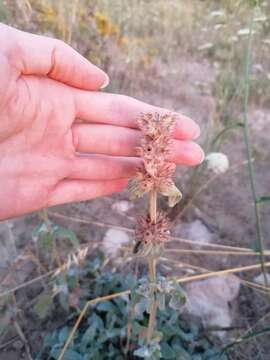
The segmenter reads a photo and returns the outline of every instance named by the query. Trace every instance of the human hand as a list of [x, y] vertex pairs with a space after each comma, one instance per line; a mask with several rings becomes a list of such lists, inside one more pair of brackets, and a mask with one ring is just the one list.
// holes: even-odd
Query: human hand
[[[58, 40], [22, 32], [0, 24], [0, 183], [0, 220], [28, 213], [42, 208], [70, 202], [74, 202], [86, 200], [120, 191], [126, 186], [128, 178], [132, 177], [140, 163], [140, 159], [136, 158], [135, 147], [139, 144], [140, 133], [136, 125], [136, 118], [141, 112], [166, 111], [125, 96], [98, 92], [108, 81], [107, 75], [80, 55], [69, 46]], [[190, 141], [199, 135], [199, 127], [189, 118], [179, 115], [175, 131], [174, 150], [169, 161], [185, 165], [196, 165], [203, 160], [203, 151], [198, 145]]]

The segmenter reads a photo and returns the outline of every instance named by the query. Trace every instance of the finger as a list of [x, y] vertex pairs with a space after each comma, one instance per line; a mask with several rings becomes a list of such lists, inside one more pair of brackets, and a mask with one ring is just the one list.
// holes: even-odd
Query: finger
[[[77, 124], [73, 126], [73, 137], [75, 142], [76, 150], [83, 153], [93, 153], [117, 156], [132, 157], [137, 156], [136, 148], [140, 145], [141, 136], [142, 136], [140, 131], [133, 129], [108, 125], [86, 124]], [[178, 164], [190, 166], [198, 165], [204, 159], [204, 152], [200, 146], [193, 142], [175, 140], [168, 161], [174, 162]]]
[[[166, 113], [168, 110], [150, 105], [133, 98], [122, 95], [111, 94], [107, 93], [93, 92], [90, 93], [85, 91], [78, 90], [74, 91], [76, 105], [76, 112], [77, 118], [94, 123], [100, 123], [120, 126], [132, 128], [138, 128], [136, 119], [137, 119], [141, 112], [153, 112]], [[200, 127], [191, 119], [181, 114], [177, 114], [177, 119], [175, 127], [175, 137], [182, 140], [189, 140], [197, 138], [200, 133]]]
[[72, 168], [70, 173], [68, 177], [70, 179], [93, 180], [110, 180], [122, 178], [130, 178], [134, 176], [141, 164], [141, 160], [139, 158], [125, 157], [116, 157], [100, 155], [90, 155], [86, 156], [77, 156], [72, 163]]
[[17, 67], [21, 74], [28, 75], [37, 75], [46, 76], [74, 87], [87, 90], [97, 90], [108, 83], [108, 76], [100, 69], [91, 63], [77, 52], [70, 46], [59, 40], [44, 36], [36, 35], [20, 31], [4, 25], [0, 29], [6, 32], [6, 36], [12, 36], [14, 46], [10, 46], [9, 57], [13, 61], [15, 66]]
[[169, 161], [173, 162], [180, 165], [190, 166], [194, 166], [198, 165], [202, 163], [205, 157], [204, 152], [200, 146], [197, 143], [189, 141], [174, 141], [173, 147], [171, 153], [169, 157]]
[[46, 206], [53, 206], [66, 203], [74, 202], [78, 202], [88, 200], [122, 191], [126, 186], [129, 180], [123, 179], [117, 179], [119, 180], [101, 181], [95, 181], [73, 180], [64, 180], [59, 183], [53, 192]]

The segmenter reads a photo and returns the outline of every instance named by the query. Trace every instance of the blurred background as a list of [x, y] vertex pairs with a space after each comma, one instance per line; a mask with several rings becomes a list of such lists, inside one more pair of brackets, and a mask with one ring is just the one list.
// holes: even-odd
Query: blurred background
[[[270, 5], [268, 0], [259, 2], [244, 0], [193, 0], [187, 1], [163, 0], [0, 0], [0, 21], [23, 30], [62, 39], [108, 73], [111, 81], [106, 91], [129, 95], [150, 103], [175, 110], [193, 118], [200, 124], [202, 132], [199, 141], [207, 154], [206, 161], [195, 169], [178, 168], [176, 182], [183, 193], [183, 201], [168, 213], [172, 221], [172, 233], [175, 238], [167, 248], [171, 248], [160, 261], [160, 271], [167, 275], [182, 276], [208, 271], [214, 271], [258, 264], [258, 268], [190, 284], [186, 288], [189, 300], [186, 312], [191, 320], [211, 329], [211, 342], [224, 345], [236, 339], [250, 329], [257, 331], [267, 328], [270, 318], [267, 260], [270, 246], [270, 180], [270, 64], [269, 60], [270, 42]], [[31, 284], [32, 280], [63, 264], [74, 247], [87, 244], [91, 255], [100, 248], [104, 254], [104, 267], [132, 272], [135, 266], [130, 250], [135, 216], [144, 208], [144, 200], [130, 202], [128, 192], [89, 202], [58, 207], [24, 217], [0, 223], [1, 258], [0, 263], [1, 293], [26, 283], [31, 282], [17, 292], [12, 291], [12, 306], [0, 298], [1, 313], [0, 326], [0, 359], [26, 359], [28, 352], [25, 342], [14, 326], [14, 318], [26, 338], [33, 338], [38, 345], [44, 333], [52, 327], [49, 313], [45, 322], [34, 321], [33, 308], [45, 290], [50, 293], [46, 282]], [[249, 341], [232, 348], [227, 355], [231, 359], [269, 359], [270, 348], [269, 335], [263, 330], [263, 336], [253, 336]], [[57, 235], [53, 235], [50, 226], [56, 226]], [[34, 354], [38, 347], [30, 341]]]

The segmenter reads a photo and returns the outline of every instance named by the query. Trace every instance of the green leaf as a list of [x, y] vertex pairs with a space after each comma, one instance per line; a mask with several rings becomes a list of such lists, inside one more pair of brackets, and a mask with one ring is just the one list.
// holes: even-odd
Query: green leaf
[[99, 331], [102, 332], [104, 329], [104, 324], [102, 318], [94, 313], [95, 314], [93, 314], [89, 317], [88, 317], [87, 321], [89, 325], [93, 325], [91, 324], [96, 323], [96, 325]]
[[45, 336], [44, 343], [43, 342], [44, 347], [48, 347], [49, 345], [50, 347], [56, 342], [58, 342], [58, 335], [57, 330], [54, 331]]
[[78, 239], [74, 232], [69, 229], [63, 227], [55, 226], [54, 229], [54, 233], [53, 231], [54, 238], [61, 238], [69, 240], [71, 244], [74, 248], [78, 248], [80, 244]]
[[257, 205], [258, 204], [270, 202], [270, 196], [263, 196], [259, 198], [256, 200]]
[[83, 360], [83, 356], [77, 352], [76, 352], [73, 350], [67, 350], [64, 355], [63, 360]]
[[60, 343], [64, 343], [67, 339], [69, 334], [69, 329], [66, 325], [65, 327], [63, 327], [60, 331], [58, 335], [58, 338]]
[[175, 336], [176, 330], [175, 325], [172, 325], [167, 323], [162, 326], [162, 331], [164, 335], [164, 336], [168, 337], [168, 338], [173, 336], [174, 334]]
[[176, 359], [175, 353], [171, 346], [168, 343], [164, 342], [160, 344], [162, 345], [161, 346], [162, 360], [163, 358], [166, 359]]
[[136, 321], [133, 321], [132, 324], [132, 331], [135, 336], [138, 336], [143, 333], [144, 334], [148, 333], [147, 332], [147, 327], [140, 324]]
[[259, 241], [255, 240], [253, 241], [252, 241], [250, 245], [251, 249], [255, 252], [260, 252], [261, 248]]
[[149, 358], [151, 355], [151, 353], [148, 347], [146, 346], [144, 346], [134, 351], [134, 355], [142, 358]]
[[151, 299], [149, 298], [141, 298], [139, 302], [136, 305], [136, 318], [138, 319], [142, 319], [143, 317], [143, 313], [145, 312], [150, 313], [151, 303]]
[[[191, 356], [187, 353], [183, 347], [177, 344], [178, 345], [173, 346], [174, 352], [175, 350], [176, 359], [187, 360], [195, 360], [195, 354]], [[202, 356], [198, 355], [198, 360], [202, 358], [200, 357]]]
[[83, 336], [81, 341], [83, 346], [86, 347], [87, 345], [87, 344], [91, 343], [94, 339], [97, 333], [97, 323], [95, 322], [87, 328]]
[[165, 294], [163, 293], [157, 293], [157, 302], [158, 308], [162, 311], [166, 310], [165, 309]]
[[110, 301], [104, 301], [106, 302], [101, 302], [97, 305], [97, 309], [98, 311], [111, 312], [109, 311], [113, 312], [115, 311], [115, 307], [113, 303]]
[[42, 234], [45, 234], [49, 232], [46, 224], [45, 223], [41, 223], [41, 224], [35, 227], [32, 232], [32, 237], [33, 241], [37, 241]]
[[50, 233], [43, 233], [45, 234], [41, 235], [40, 240], [41, 238], [40, 243], [41, 247], [48, 251], [52, 250], [53, 244], [54, 239], [52, 234]]
[[48, 313], [53, 303], [52, 297], [50, 295], [46, 294], [43, 294], [39, 296], [37, 301], [34, 306], [34, 310], [37, 315], [42, 319], [44, 319]]
[[173, 285], [174, 287], [174, 288], [171, 299], [170, 300], [169, 305], [172, 309], [176, 310], [180, 310], [186, 302], [186, 297], [185, 293], [180, 285], [175, 281]]

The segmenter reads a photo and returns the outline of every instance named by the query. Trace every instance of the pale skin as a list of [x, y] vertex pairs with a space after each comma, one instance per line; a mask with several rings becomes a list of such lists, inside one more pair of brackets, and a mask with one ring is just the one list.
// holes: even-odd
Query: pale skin
[[[108, 76], [101, 70], [89, 62], [73, 49], [59, 40], [27, 33], [0, 24], [0, 194], [0, 220], [6, 219], [26, 214], [43, 208], [66, 203], [83, 201], [119, 192], [123, 190], [140, 165], [140, 160], [135, 153], [141, 136], [136, 124], [136, 118], [142, 112], [155, 111], [164, 112], [168, 111], [123, 95], [111, 94], [100, 91], [108, 82]], [[203, 159], [203, 151], [193, 140], [199, 136], [199, 127], [194, 121], [179, 113], [175, 129], [175, 137], [173, 151], [168, 160], [180, 165], [193, 166], [199, 164]]]

